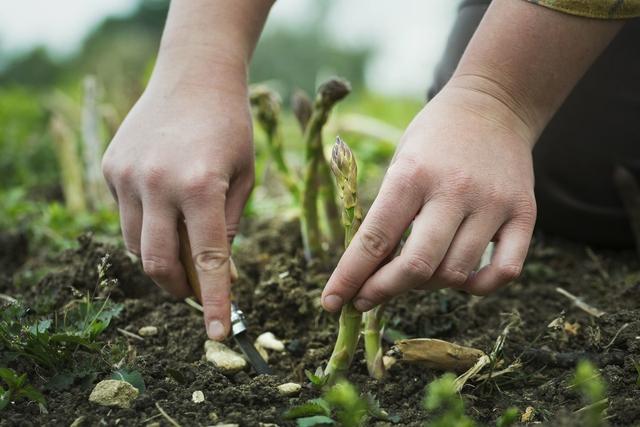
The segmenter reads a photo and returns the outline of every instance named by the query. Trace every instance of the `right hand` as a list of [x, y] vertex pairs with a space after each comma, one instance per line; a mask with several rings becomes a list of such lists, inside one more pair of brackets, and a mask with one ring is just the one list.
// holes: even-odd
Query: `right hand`
[[178, 221], [184, 218], [190, 239], [192, 255], [202, 289], [205, 325], [210, 339], [221, 340], [227, 336], [230, 326], [230, 243], [237, 229], [243, 208], [252, 188], [254, 175], [251, 119], [243, 73], [220, 73], [205, 83], [192, 84], [158, 79], [153, 81], [128, 115], [109, 146], [103, 158], [103, 173], [119, 207], [122, 231], [127, 250], [141, 257], [145, 272], [161, 287], [177, 297], [186, 297], [192, 293], [179, 257]]

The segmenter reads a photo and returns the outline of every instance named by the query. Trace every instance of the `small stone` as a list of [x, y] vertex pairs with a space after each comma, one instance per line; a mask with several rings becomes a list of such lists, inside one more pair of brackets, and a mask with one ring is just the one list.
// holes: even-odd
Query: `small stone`
[[208, 415], [209, 420], [213, 422], [217, 422], [219, 419], [219, 417], [217, 413], [215, 412], [210, 412]]
[[259, 336], [256, 340], [256, 345], [258, 345], [265, 349], [280, 352], [284, 351], [285, 347], [283, 342], [276, 338], [274, 334], [270, 332], [265, 332]]
[[279, 427], [278, 424], [272, 423], [264, 423], [260, 422], [258, 425], [260, 426], [258, 427]]
[[383, 365], [387, 371], [389, 369], [397, 362], [397, 359], [396, 358], [392, 356], [384, 355], [382, 359], [383, 361]]
[[161, 424], [158, 422], [152, 422], [148, 424], [147, 423], [146, 427], [161, 427]]
[[296, 383], [285, 383], [278, 386], [277, 385], [277, 389], [280, 394], [284, 396], [293, 396], [299, 394], [300, 391], [302, 387], [300, 384]]
[[202, 391], [198, 390], [196, 391], [194, 391], [192, 395], [192, 401], [195, 403], [200, 403], [204, 402], [205, 398], [204, 394]]
[[221, 372], [228, 374], [232, 374], [243, 370], [247, 364], [246, 360], [240, 355], [223, 344], [215, 341], [209, 340], [205, 342], [206, 359], [217, 367]]
[[143, 326], [138, 330], [138, 334], [143, 337], [147, 337], [154, 336], [158, 334], [158, 328], [155, 326]]
[[240, 427], [239, 424], [231, 423], [219, 423], [214, 426], [215, 427]]
[[269, 354], [266, 349], [256, 342], [255, 344], [254, 342], [254, 346], [256, 350], [265, 361], [266, 362], [270, 361], [269, 360]]
[[108, 379], [99, 382], [92, 391], [89, 397], [89, 401], [103, 406], [107, 406], [123, 408], [130, 408], [132, 402], [137, 398], [139, 391], [128, 382], [116, 380]]

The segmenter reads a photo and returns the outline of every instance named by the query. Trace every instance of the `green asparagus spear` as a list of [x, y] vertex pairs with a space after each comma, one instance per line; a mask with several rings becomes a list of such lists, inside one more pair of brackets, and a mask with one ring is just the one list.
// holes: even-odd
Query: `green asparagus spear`
[[320, 86], [316, 95], [311, 114], [305, 129], [305, 158], [306, 166], [304, 174], [302, 197], [302, 233], [306, 259], [310, 259], [322, 253], [318, 206], [319, 188], [324, 201], [329, 221], [335, 220], [332, 229], [337, 225], [337, 215], [332, 215], [331, 212], [337, 213], [337, 207], [335, 207], [335, 195], [323, 150], [322, 139], [322, 128], [326, 123], [330, 112], [333, 106], [350, 92], [350, 85], [346, 81], [338, 79], [331, 79]]
[[[331, 169], [336, 179], [339, 196], [343, 202], [342, 219], [345, 232], [345, 248], [347, 247], [362, 222], [362, 211], [358, 203], [357, 188], [357, 168], [354, 156], [349, 147], [338, 137], [332, 151]], [[327, 383], [332, 384], [340, 377], [345, 375], [352, 361], [358, 343], [362, 318], [362, 314], [356, 310], [352, 304], [348, 303], [342, 309], [339, 321], [338, 337], [332, 354], [325, 371]]]
[[276, 165], [280, 178], [291, 194], [295, 202], [299, 202], [300, 196], [300, 190], [292, 173], [286, 161], [283, 151], [283, 144], [279, 118], [280, 112], [280, 103], [277, 95], [272, 91], [264, 86], [258, 85], [251, 88], [250, 101], [256, 113], [256, 118], [259, 124], [265, 132], [267, 137], [267, 144], [271, 155]]

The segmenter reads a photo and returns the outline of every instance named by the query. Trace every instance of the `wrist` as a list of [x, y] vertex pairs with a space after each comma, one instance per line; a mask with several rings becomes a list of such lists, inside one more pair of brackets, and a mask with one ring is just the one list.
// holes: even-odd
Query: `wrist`
[[517, 91], [511, 90], [503, 84], [494, 79], [477, 74], [455, 74], [442, 91], [454, 96], [458, 103], [463, 102], [465, 108], [493, 122], [497, 125], [513, 132], [532, 149], [552, 113], [547, 114], [543, 111], [537, 111], [525, 102], [526, 97], [517, 95]]

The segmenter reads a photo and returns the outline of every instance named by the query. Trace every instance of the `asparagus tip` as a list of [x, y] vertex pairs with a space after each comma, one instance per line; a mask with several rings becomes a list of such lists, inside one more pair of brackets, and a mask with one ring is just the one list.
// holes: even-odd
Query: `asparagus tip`
[[321, 85], [318, 89], [318, 93], [321, 97], [324, 104], [328, 105], [332, 105], [337, 102], [346, 97], [350, 93], [351, 89], [351, 85], [347, 80], [335, 77], [330, 79]]

